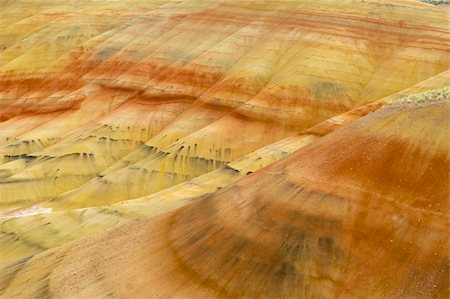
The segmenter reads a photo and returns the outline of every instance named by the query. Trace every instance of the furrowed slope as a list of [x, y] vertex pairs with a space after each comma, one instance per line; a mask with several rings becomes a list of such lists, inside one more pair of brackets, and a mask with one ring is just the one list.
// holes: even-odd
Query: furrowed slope
[[[266, 166], [315, 141], [319, 138], [347, 125], [395, 100], [408, 98], [407, 94], [414, 95], [421, 91], [428, 90], [446, 85], [449, 79], [449, 72], [447, 71], [406, 90], [332, 118], [308, 129], [302, 133], [282, 140], [259, 149], [236, 160], [216, 170], [148, 196], [107, 206], [106, 205], [81, 209], [75, 209], [79, 203], [71, 201], [64, 202], [58, 201], [10, 212], [2, 216], [5, 220], [0, 220], [0, 245], [5, 248], [2, 259], [4, 264], [14, 262], [33, 254], [85, 236], [104, 229], [116, 227], [127, 222], [146, 218], [166, 212], [216, 191]], [[48, 211], [49, 207], [55, 210], [62, 210], [62, 212], [46, 213], [42, 215], [14, 218], [23, 214], [28, 214], [41, 211]], [[437, 92], [431, 91], [419, 94], [419, 96], [427, 95], [434, 97], [434, 93], [446, 90], [442, 95], [448, 99], [448, 89], [433, 89]]]
[[0, 0], [0, 298], [28, 297], [151, 297], [212, 298], [351, 297], [448, 298], [449, 124], [449, 7], [436, 7], [413, 0], [217, 1], [120, 1]]
[[9, 297], [20, 294], [32, 297], [43, 295], [65, 298], [73, 295], [89, 297], [107, 295], [115, 296], [210, 297], [342, 297], [432, 297], [445, 298], [448, 294], [448, 184], [444, 183], [449, 171], [448, 148], [448, 114], [450, 102], [446, 100], [422, 104], [408, 103], [389, 105], [301, 149], [288, 157], [241, 180], [237, 183], [166, 215], [141, 223], [133, 224], [40, 254], [9, 269], [10, 276], [5, 276], [3, 295]]
[[[414, 2], [343, 1], [339, 6], [330, 0], [300, 2], [280, 1], [257, 3], [253, 1], [154, 3], [145, 8], [120, 11], [116, 2], [106, 3], [108, 13], [117, 13], [123, 17], [100, 28], [92, 35], [71, 30], [75, 19], [63, 17], [68, 26], [56, 22], [28, 36], [25, 40], [61, 34], [69, 36], [70, 43], [55, 44], [58, 54], [46, 56], [39, 47], [34, 53], [33, 48], [5, 55], [5, 62], [0, 70], [5, 105], [0, 114], [5, 121], [0, 126], [0, 149], [3, 177], [0, 183], [0, 204], [3, 209], [12, 209], [49, 200], [71, 202], [77, 207], [87, 207], [149, 195], [217, 169], [228, 163], [267, 145], [291, 136], [324, 120], [410, 87], [448, 69], [448, 16], [440, 9]], [[38, 64], [29, 73], [27, 61], [36, 56], [46, 57], [53, 63]], [[77, 10], [83, 17], [91, 18], [93, 6], [80, 6]], [[97, 114], [85, 115], [86, 110], [98, 110]], [[360, 11], [370, 11], [372, 16], [363, 15]]]

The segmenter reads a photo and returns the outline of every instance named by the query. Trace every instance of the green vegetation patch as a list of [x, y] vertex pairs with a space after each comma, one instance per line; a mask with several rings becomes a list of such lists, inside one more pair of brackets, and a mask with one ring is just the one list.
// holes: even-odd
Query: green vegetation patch
[[419, 1], [434, 5], [450, 5], [450, 0], [421, 0]]
[[443, 88], [431, 90], [421, 93], [407, 96], [394, 100], [390, 101], [389, 104], [402, 104], [406, 103], [407, 104], [421, 104], [433, 102], [437, 102], [446, 101], [450, 100], [450, 86], [448, 86]]

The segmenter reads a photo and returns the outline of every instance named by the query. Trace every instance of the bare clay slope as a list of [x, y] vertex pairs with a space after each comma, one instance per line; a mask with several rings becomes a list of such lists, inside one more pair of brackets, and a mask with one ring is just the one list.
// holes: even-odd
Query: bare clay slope
[[448, 15], [442, 9], [414, 1], [342, 1], [328, 0], [288, 1], [132, 1], [76, 1], [67, 5], [57, 0], [44, 2], [37, 7], [26, 2], [3, 2], [8, 18], [7, 27], [0, 31], [5, 41], [0, 58], [0, 144], [0, 210], [7, 211], [48, 202], [52, 209], [65, 210], [103, 205], [150, 195], [215, 170], [265, 146], [291, 136], [322, 121], [408, 88], [447, 70], [450, 65], [448, 58]]
[[[151, 217], [166, 212], [212, 193], [282, 158], [328, 134], [345, 126], [368, 114], [377, 110], [393, 101], [408, 101], [412, 99], [433, 98], [431, 99], [444, 98], [450, 99], [450, 88], [438, 88], [446, 85], [449, 80], [450, 72], [447, 71], [400, 92], [334, 117], [318, 124], [298, 134], [268, 145], [227, 164], [216, 170], [153, 194], [136, 199], [113, 204], [76, 209], [66, 209], [59, 211], [48, 212], [48, 204], [35, 206], [0, 215], [0, 248], [3, 248], [1, 258], [0, 268], [42, 251], [85, 236], [104, 230], [117, 227], [126, 223]], [[29, 215], [25, 217], [17, 217], [31, 213], [39, 213], [36, 215]], [[61, 203], [57, 203], [61, 209]]]
[[446, 180], [449, 170], [448, 147], [448, 114], [450, 103], [446, 101], [422, 104], [393, 104], [313, 143], [275, 164], [255, 173], [209, 197], [152, 220], [130, 225], [43, 253], [9, 270], [18, 271], [13, 279], [3, 278], [3, 297], [13, 297], [19, 294], [30, 298], [44, 295], [65, 298], [73, 296], [92, 297], [109, 295], [117, 297], [220, 297], [267, 298], [306, 297], [445, 298], [448, 294], [448, 184]]
[[[449, 212], [448, 98], [449, 46], [448, 9], [410, 0], [282, 0], [134, 1], [0, 0], [0, 298], [147, 298], [170, 297], [187, 298], [236, 297], [255, 298], [318, 297], [371, 298], [449, 298], [448, 216]], [[383, 107], [405, 95], [425, 92], [428, 97], [412, 96], [388, 107]], [[447, 90], [447, 101], [438, 101], [438, 93], [430, 89]], [[259, 170], [283, 158], [282, 162]]]

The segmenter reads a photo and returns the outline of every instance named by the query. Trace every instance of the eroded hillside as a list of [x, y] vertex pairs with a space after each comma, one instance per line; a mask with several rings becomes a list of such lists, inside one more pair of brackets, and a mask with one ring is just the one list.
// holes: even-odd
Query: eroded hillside
[[258, 298], [349, 297], [444, 298], [448, 296], [449, 102], [449, 49], [448, 8], [410, 0], [337, 1], [333, 0], [297, 1], [278, 0], [268, 1], [22, 1], [0, 1], [0, 297], [120, 297], [235, 297]]

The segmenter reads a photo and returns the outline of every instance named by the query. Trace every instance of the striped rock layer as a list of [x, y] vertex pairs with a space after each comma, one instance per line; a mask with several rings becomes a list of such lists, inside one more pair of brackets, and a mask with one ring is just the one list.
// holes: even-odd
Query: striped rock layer
[[448, 8], [411, 0], [379, 1], [282, 1], [74, 1], [0, 1], [0, 297], [178, 297], [283, 298], [348, 297], [445, 298], [448, 294], [448, 200], [449, 196], [448, 125], [448, 95], [423, 103], [395, 101], [403, 97], [442, 89], [450, 83]]

